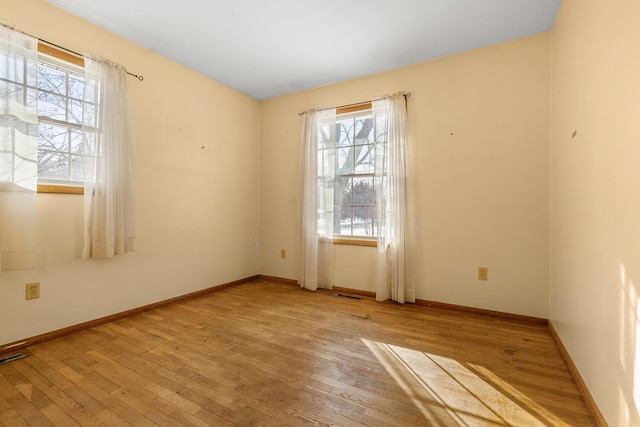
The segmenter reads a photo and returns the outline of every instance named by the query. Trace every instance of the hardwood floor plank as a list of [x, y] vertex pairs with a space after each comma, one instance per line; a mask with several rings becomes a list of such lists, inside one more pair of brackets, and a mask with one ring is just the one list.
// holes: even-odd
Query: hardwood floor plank
[[24, 426], [28, 427], [29, 426], [24, 419], [20, 416], [16, 410], [12, 409], [7, 409], [0, 412], [0, 426], [13, 427], [20, 427]]
[[[37, 387], [55, 404], [80, 425], [103, 426], [107, 425], [97, 417], [98, 413], [105, 409], [99, 404], [77, 390], [74, 385], [65, 381], [60, 381], [61, 375], [56, 371], [50, 368], [43, 368], [44, 364], [35, 357], [30, 357], [28, 361], [24, 359], [20, 361], [24, 363], [13, 363], [15, 369], [22, 373], [33, 385]], [[41, 368], [42, 370], [35, 370], [31, 363]], [[59, 386], [60, 383], [64, 384], [64, 389]]]
[[10, 365], [2, 365], [2, 371], [0, 371], [0, 397], [4, 400], [11, 406], [11, 410], [5, 411], [8, 416], [12, 416], [15, 411], [27, 424], [47, 426], [53, 425], [41, 411], [36, 407], [12, 384], [8, 381], [6, 375], [10, 377], [14, 371]]
[[28, 348], [29, 357], [0, 366], [0, 424], [25, 425], [244, 426], [248, 425], [293, 426], [308, 424], [319, 426], [458, 426], [595, 426], [595, 422], [546, 327], [439, 308], [332, 297], [325, 291], [309, 292], [291, 285], [256, 280], [103, 324], [75, 334]]
[[0, 395], [0, 413], [8, 410], [11, 409], [11, 405]]
[[[123, 424], [127, 423], [138, 426], [152, 426], [156, 424], [130, 406], [126, 404], [113, 395], [89, 380], [86, 379], [78, 383], [78, 387], [96, 400], [100, 402], [107, 408], [109, 408], [110, 413], [100, 413], [100, 419], [106, 422], [110, 425]], [[118, 418], [115, 418], [116, 414]]]

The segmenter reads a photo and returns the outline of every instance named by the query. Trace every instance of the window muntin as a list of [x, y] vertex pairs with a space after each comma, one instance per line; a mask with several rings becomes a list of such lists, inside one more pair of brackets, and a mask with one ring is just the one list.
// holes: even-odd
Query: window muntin
[[40, 183], [64, 185], [82, 185], [84, 172], [84, 158], [82, 126], [84, 79], [83, 68], [52, 56], [40, 53], [37, 68], [37, 85], [33, 88], [37, 90], [38, 114], [38, 175]]
[[[376, 149], [375, 132], [371, 108], [364, 110], [337, 115], [335, 130], [336, 134], [326, 138], [321, 137], [320, 141], [336, 141], [335, 156], [330, 156], [334, 148], [325, 143], [319, 144], [319, 179], [331, 179], [333, 187], [334, 206], [333, 215], [333, 235], [341, 237], [369, 238], [374, 239], [377, 235], [377, 227], [375, 207], [375, 192], [376, 180], [381, 178], [376, 177]], [[325, 172], [328, 158], [333, 162], [333, 177], [328, 176]], [[321, 228], [325, 225], [319, 222], [318, 226]]]

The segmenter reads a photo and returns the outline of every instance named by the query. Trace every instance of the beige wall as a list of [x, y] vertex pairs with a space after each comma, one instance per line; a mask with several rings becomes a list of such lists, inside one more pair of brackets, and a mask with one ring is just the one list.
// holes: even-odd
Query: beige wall
[[[38, 0], [0, 0], [0, 19], [13, 23], [16, 28], [80, 52], [89, 51], [126, 65], [133, 72], [144, 75], [145, 81], [129, 80], [136, 135], [136, 163], [138, 230], [138, 252], [108, 260], [81, 261], [83, 212], [82, 196], [39, 194], [37, 202], [38, 266], [36, 270], [0, 273], [0, 344], [35, 335], [259, 273], [259, 151], [260, 103], [152, 52], [109, 33]], [[24, 284], [30, 281], [41, 281], [41, 299], [29, 301], [24, 300]]]
[[640, 307], [638, 298], [640, 291], [640, 79], [640, 2], [627, 0], [589, 1], [563, 0], [553, 33], [552, 123], [550, 161], [550, 317], [610, 426], [640, 426]]
[[[547, 318], [548, 290], [547, 276], [548, 220], [548, 155], [550, 87], [550, 33], [544, 33], [526, 38], [368, 77], [266, 100], [262, 103], [261, 172], [261, 273], [295, 279], [298, 271], [297, 244], [298, 233], [297, 218], [300, 133], [302, 120], [297, 113], [309, 108], [358, 102], [401, 90], [413, 93], [408, 102], [409, 128], [416, 197], [418, 231], [416, 260], [417, 298]], [[376, 250], [369, 248], [339, 247], [336, 285], [372, 291], [373, 258]], [[489, 267], [489, 282], [477, 281], [478, 266]], [[280, 259], [281, 248], [288, 249], [288, 259]]]

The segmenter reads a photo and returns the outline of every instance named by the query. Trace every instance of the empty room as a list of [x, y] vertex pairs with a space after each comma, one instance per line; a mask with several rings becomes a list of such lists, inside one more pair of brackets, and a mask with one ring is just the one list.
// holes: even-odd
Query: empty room
[[202, 1], [163, 2], [141, 1], [0, 0], [0, 426], [135, 425], [553, 426], [640, 426], [640, 3], [636, 0], [510, 0]]

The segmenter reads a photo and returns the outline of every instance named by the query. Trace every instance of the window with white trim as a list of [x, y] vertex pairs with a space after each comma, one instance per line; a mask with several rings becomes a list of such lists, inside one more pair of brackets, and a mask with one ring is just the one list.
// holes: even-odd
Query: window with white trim
[[38, 107], [38, 183], [56, 186], [83, 186], [84, 162], [82, 127], [84, 81], [84, 70], [81, 66], [47, 54], [40, 52], [38, 57], [36, 86]]
[[338, 110], [336, 118], [336, 162], [334, 180], [335, 219], [333, 236], [353, 237], [358, 239], [375, 238], [377, 234], [377, 228], [375, 207], [376, 159], [375, 129], [370, 103], [356, 108]]

